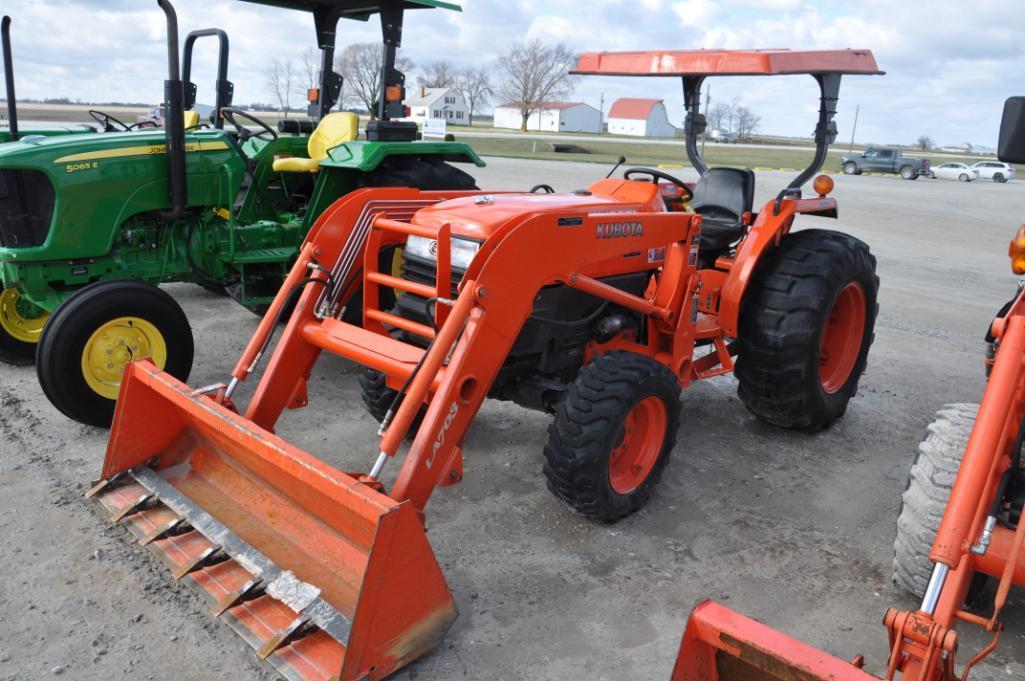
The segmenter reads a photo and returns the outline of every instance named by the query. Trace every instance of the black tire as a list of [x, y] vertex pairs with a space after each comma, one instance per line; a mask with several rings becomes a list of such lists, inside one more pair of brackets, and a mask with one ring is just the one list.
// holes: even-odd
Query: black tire
[[36, 354], [37, 375], [44, 392], [53, 405], [68, 417], [82, 423], [99, 427], [109, 427], [113, 416], [116, 399], [101, 394], [89, 386], [82, 367], [83, 354], [94, 332], [105, 324], [122, 317], [135, 317], [152, 325], [166, 347], [165, 371], [182, 381], [187, 380], [192, 366], [194, 349], [192, 333], [187, 318], [178, 304], [165, 292], [149, 284], [133, 280], [109, 280], [91, 284], [78, 291], [60, 305], [44, 328]]
[[993, 181], [997, 183], [1004, 183], [1007, 181], [1005, 176], [1001, 173], [998, 172], [993, 175]]
[[[924, 594], [933, 569], [929, 555], [947, 505], [966, 445], [977, 415], [979, 404], [956, 403], [947, 405], [937, 412], [935, 419], [927, 428], [926, 437], [919, 445], [902, 498], [902, 509], [897, 522], [893, 560], [893, 580], [896, 585], [920, 599]], [[973, 580], [966, 599], [970, 605], [979, 596], [987, 582], [986, 576], [980, 573]]]
[[34, 327], [30, 334], [25, 334], [23, 323], [31, 323], [18, 308], [24, 303], [20, 299], [20, 295], [13, 290], [0, 288], [0, 362], [15, 366], [29, 366], [34, 363], [37, 343], [23, 338], [30, 338], [36, 334]]
[[[383, 421], [398, 392], [388, 387], [385, 374], [372, 369], [365, 369], [360, 375], [358, 380], [362, 399], [368, 411], [379, 423]], [[419, 428], [426, 410], [421, 408], [412, 423], [406, 437], [410, 440], [414, 438]]]
[[[847, 234], [823, 230], [807, 230], [787, 235], [778, 248], [764, 255], [746, 292], [741, 307], [736, 370], [739, 397], [748, 409], [762, 420], [781, 427], [813, 432], [826, 427], [843, 415], [865, 369], [878, 309], [877, 300], [879, 281], [875, 273], [876, 260], [865, 243]], [[840, 300], [858, 299], [860, 290], [864, 322], [856, 357], [852, 346], [842, 354], [849, 360], [839, 362], [839, 375], [829, 377], [832, 383], [826, 384], [820, 374], [821, 346], [830, 323], [838, 323], [833, 314]]]
[[478, 189], [474, 178], [467, 173], [439, 159], [433, 158], [422, 159], [414, 157], [397, 156], [386, 159], [373, 171], [367, 174], [363, 181], [363, 187], [408, 187], [423, 190], [473, 190]]
[[912, 166], [904, 166], [900, 168], [900, 175], [903, 179], [908, 180], [918, 180], [918, 174]]
[[843, 172], [848, 175], [853, 175], [860, 174], [858, 167], [855, 162], [848, 162], [843, 165]]
[[[544, 450], [545, 463], [543, 469], [548, 488], [560, 502], [587, 518], [612, 523], [634, 512], [646, 503], [669, 461], [679, 423], [680, 389], [675, 376], [666, 366], [645, 356], [628, 352], [611, 352], [597, 358], [581, 370], [573, 384], [567, 390], [548, 432], [549, 438]], [[661, 402], [665, 412], [664, 433], [653, 462], [633, 489], [615, 490], [612, 480], [612, 455], [625, 438], [627, 417], [636, 406], [649, 397]]]
[[958, 178], [960, 182], [969, 182], [970, 178], [967, 174], [963, 173], [961, 174], [960, 174]]

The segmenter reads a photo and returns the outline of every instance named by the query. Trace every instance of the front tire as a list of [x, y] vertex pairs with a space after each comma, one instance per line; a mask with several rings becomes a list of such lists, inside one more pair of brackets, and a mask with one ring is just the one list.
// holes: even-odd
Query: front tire
[[[902, 509], [898, 518], [893, 557], [893, 580], [896, 585], [919, 598], [924, 595], [933, 567], [929, 554], [946, 508], [979, 407], [975, 404], [956, 403], [947, 405], [937, 412], [935, 419], [928, 427], [926, 437], [919, 445], [917, 454], [910, 470], [907, 486], [902, 497]], [[977, 573], [965, 601], [971, 603], [986, 584], [986, 576]]]
[[867, 357], [873, 338], [879, 280], [875, 273], [875, 260], [864, 243], [846, 234], [823, 230], [807, 230], [788, 235], [777, 249], [764, 255], [742, 301], [739, 329], [739, 350], [736, 368], [739, 398], [752, 413], [772, 425], [813, 432], [826, 427], [843, 415], [867, 363]]
[[612, 523], [634, 512], [646, 503], [662, 474], [674, 445], [679, 422], [680, 388], [675, 376], [666, 366], [646, 356], [629, 352], [610, 352], [595, 359], [581, 370], [576, 380], [567, 390], [548, 432], [549, 438], [544, 450], [545, 464], [543, 470], [549, 489], [560, 502], [587, 518]]
[[44, 329], [36, 355], [37, 375], [44, 392], [53, 405], [68, 417], [81, 423], [101, 427], [110, 427], [124, 369], [129, 361], [146, 358], [179, 380], [186, 381], [192, 366], [194, 349], [192, 332], [183, 310], [167, 293], [151, 285], [136, 280], [110, 280], [95, 283], [85, 287], [66, 300], [54, 313]]
[[858, 168], [856, 164], [852, 162], [849, 162], [843, 165], [843, 172], [848, 175], [854, 175], [859, 174]]
[[0, 294], [0, 362], [16, 366], [28, 366], [34, 363], [37, 345], [43, 329], [48, 319], [49, 313], [25, 299], [16, 289], [1, 289]]

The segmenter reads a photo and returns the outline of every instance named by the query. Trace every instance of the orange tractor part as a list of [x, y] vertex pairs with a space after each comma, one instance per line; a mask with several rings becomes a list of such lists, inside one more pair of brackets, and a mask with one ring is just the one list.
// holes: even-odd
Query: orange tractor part
[[[680, 390], [695, 381], [731, 372], [736, 355], [740, 392], [748, 407], [768, 423], [816, 431], [842, 415], [864, 369], [875, 320], [878, 282], [867, 246], [849, 235], [821, 230], [790, 231], [797, 215], [836, 217], [828, 180], [816, 181], [819, 197], [805, 198], [791, 186], [757, 213], [748, 206], [754, 191], [751, 171], [707, 168], [695, 186], [653, 169], [633, 169], [570, 194], [427, 191], [394, 188], [358, 190], [333, 203], [313, 227], [286, 281], [226, 382], [193, 390], [144, 361], [131, 364], [122, 383], [101, 480], [90, 493], [173, 571], [208, 597], [212, 609], [287, 678], [344, 681], [383, 678], [436, 646], [456, 616], [455, 606], [425, 534], [425, 508], [436, 487], [457, 484], [463, 477], [465, 434], [485, 398], [506, 399], [554, 414], [543, 474], [559, 501], [588, 517], [612, 523], [647, 502], [675, 444]], [[363, 365], [363, 398], [381, 424], [378, 450], [363, 453], [363, 471], [342, 473], [273, 434], [283, 412], [308, 406], [307, 380], [324, 351]], [[267, 362], [244, 409], [233, 402], [237, 388]], [[876, 72], [862, 51], [843, 54], [852, 73]], [[401, 465], [388, 488], [381, 474], [401, 452]], [[825, 98], [820, 121], [831, 119], [836, 99]], [[783, 389], [765, 385], [766, 376], [779, 376]], [[275, 331], [293, 307], [275, 345]], [[788, 286], [798, 295], [777, 295]]]
[[[888, 667], [878, 676], [865, 672], [861, 655], [846, 663], [710, 601], [700, 604], [691, 614], [671, 681], [896, 681], [966, 681], [977, 664], [997, 649], [1003, 628], [1000, 617], [1012, 586], [1025, 587], [1025, 460], [1022, 453], [1025, 434], [1025, 289], [1021, 285], [1016, 295], [998, 314], [987, 333], [989, 379], [976, 415], [962, 404], [940, 412], [935, 423], [946, 425], [942, 440], [957, 443], [959, 434], [948, 429], [961, 424], [966, 441], [953, 483], [946, 488], [941, 481], [951, 461], [914, 463], [895, 544], [895, 581], [922, 596], [921, 606], [915, 611], [888, 610], [882, 620], [889, 637]], [[1025, 96], [1008, 99], [1001, 128], [999, 156], [1004, 162], [1025, 163]], [[927, 485], [930, 506], [946, 495], [946, 507], [936, 527], [931, 550], [914, 556], [914, 539], [903, 523], [921, 524], [928, 513], [915, 505], [916, 486]], [[988, 634], [989, 642], [977, 650], [961, 652], [957, 626], [974, 625]], [[1010, 243], [1009, 254], [1015, 275], [1025, 275], [1025, 224]], [[986, 608], [982, 602], [979, 580], [996, 580], [996, 587]], [[920, 457], [937, 449], [927, 438]], [[911, 577], [922, 572], [921, 589]]]

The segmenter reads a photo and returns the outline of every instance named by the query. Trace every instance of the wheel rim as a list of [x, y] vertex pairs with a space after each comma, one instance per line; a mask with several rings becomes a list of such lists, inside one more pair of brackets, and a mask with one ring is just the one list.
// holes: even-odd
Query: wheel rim
[[618, 494], [628, 494], [642, 485], [654, 467], [662, 450], [667, 426], [667, 410], [662, 400], [654, 396], [650, 396], [637, 403], [626, 416], [617, 439], [618, 443], [611, 451], [609, 465], [609, 478], [612, 489]]
[[827, 319], [823, 330], [820, 347], [820, 381], [824, 391], [831, 394], [839, 391], [847, 383], [861, 350], [866, 316], [866, 303], [864, 290], [859, 283], [851, 282], [843, 288]]
[[49, 316], [49, 313], [27, 300], [17, 291], [13, 289], [4, 289], [0, 294], [0, 327], [6, 334], [19, 341], [34, 344], [38, 343], [42, 330]]
[[82, 374], [89, 387], [98, 394], [108, 399], [117, 399], [123, 372], [128, 362], [149, 357], [159, 369], [164, 369], [167, 358], [167, 345], [161, 333], [153, 324], [141, 318], [128, 316], [117, 318], [102, 325], [94, 331], [84, 346], [81, 361]]

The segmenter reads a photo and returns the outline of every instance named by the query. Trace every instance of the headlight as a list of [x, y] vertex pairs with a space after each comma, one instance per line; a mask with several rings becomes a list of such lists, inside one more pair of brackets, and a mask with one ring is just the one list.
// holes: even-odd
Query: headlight
[[[480, 248], [481, 244], [472, 240], [457, 238], [451, 238], [451, 264], [454, 269], [467, 270]], [[412, 255], [429, 261], [437, 262], [438, 241], [419, 236], [412, 235], [407, 238], [406, 252]]]

